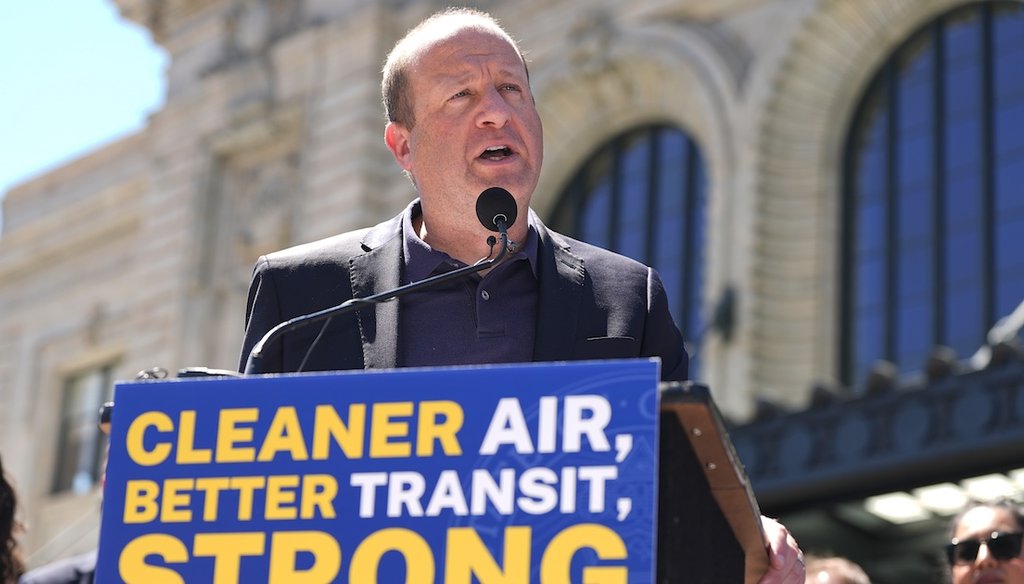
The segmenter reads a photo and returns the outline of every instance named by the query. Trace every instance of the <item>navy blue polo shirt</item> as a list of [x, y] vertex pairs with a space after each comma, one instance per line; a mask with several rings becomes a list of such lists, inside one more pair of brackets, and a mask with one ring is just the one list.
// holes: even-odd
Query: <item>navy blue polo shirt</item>
[[[532, 361], [538, 299], [538, 286], [536, 274], [538, 238], [531, 214], [527, 240], [484, 276], [473, 274], [451, 282], [400, 297], [398, 320], [398, 365], [404, 367], [526, 362]], [[415, 232], [411, 221], [422, 212], [416, 202], [408, 208], [403, 218], [403, 284], [422, 280], [433, 275], [464, 267], [464, 263], [430, 247]]]

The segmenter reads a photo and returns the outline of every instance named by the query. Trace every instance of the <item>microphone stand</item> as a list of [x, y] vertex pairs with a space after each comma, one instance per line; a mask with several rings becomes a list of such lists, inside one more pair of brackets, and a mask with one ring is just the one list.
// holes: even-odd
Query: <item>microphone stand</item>
[[[368, 306], [392, 300], [400, 296], [439, 284], [492, 267], [503, 259], [507, 251], [508, 239], [506, 223], [501, 219], [495, 219], [501, 239], [501, 244], [498, 255], [491, 259], [485, 258], [471, 265], [363, 298], [352, 298], [338, 305], [315, 312], [302, 315], [280, 323], [268, 331], [252, 349], [247, 360], [245, 371], [246, 375], [262, 373], [262, 360], [265, 347], [285, 333], [307, 325], [347, 313]], [[307, 356], [312, 351], [320, 337], [318, 336], [307, 351]], [[494, 236], [489, 236], [488, 241], [489, 245], [494, 245]]]

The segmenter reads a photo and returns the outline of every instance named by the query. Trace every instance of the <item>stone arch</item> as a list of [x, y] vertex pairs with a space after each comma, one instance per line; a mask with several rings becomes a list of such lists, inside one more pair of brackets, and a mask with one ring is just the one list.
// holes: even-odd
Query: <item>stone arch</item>
[[765, 109], [758, 147], [757, 217], [752, 275], [757, 298], [754, 308], [752, 387], [790, 402], [814, 380], [832, 380], [838, 373], [838, 319], [839, 221], [843, 151], [849, 125], [860, 98], [875, 72], [894, 50], [918, 28], [951, 9], [982, 0], [823, 0], [794, 38], [775, 78], [773, 91]]
[[552, 209], [565, 183], [591, 153], [609, 139], [637, 125], [655, 122], [669, 123], [683, 128], [702, 150], [712, 188], [711, 198], [729, 182], [732, 175], [730, 112], [734, 106], [741, 67], [725, 58], [697, 27], [676, 23], [629, 23], [610, 19], [577, 36], [593, 35], [606, 41], [577, 38], [575, 44], [538, 70], [531, 72], [539, 109], [545, 125], [545, 163], [533, 206], [542, 214]]

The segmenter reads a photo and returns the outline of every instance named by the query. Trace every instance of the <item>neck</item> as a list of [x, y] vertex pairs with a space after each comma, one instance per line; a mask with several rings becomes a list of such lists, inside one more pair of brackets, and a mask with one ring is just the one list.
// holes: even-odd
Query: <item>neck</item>
[[[469, 265], [489, 255], [491, 250], [487, 243], [488, 237], [493, 235], [500, 240], [499, 235], [486, 229], [482, 225], [468, 226], [455, 223], [446, 223], [442, 220], [430, 219], [422, 215], [413, 221], [413, 226], [418, 236], [432, 248], [445, 253], [454, 259]], [[524, 213], [508, 231], [509, 241], [521, 245], [525, 242], [529, 226]], [[498, 250], [496, 245], [494, 250], [495, 256]]]

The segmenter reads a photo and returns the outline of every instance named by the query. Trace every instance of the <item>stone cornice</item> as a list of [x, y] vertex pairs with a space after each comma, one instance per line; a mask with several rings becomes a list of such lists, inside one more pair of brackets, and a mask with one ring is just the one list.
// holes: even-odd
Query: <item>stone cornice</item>
[[156, 41], [162, 43], [167, 33], [166, 28], [168, 21], [188, 18], [191, 14], [207, 8], [211, 4], [211, 0], [114, 0], [122, 17], [137, 23], [148, 28]]
[[254, 149], [273, 142], [292, 139], [302, 131], [302, 110], [294, 104], [272, 107], [262, 103], [257, 103], [249, 110], [240, 113], [232, 123], [213, 133], [207, 140], [207, 144], [211, 151], [219, 156], [230, 156], [236, 153]]
[[749, 9], [765, 2], [761, 0], [691, 0], [683, 3], [676, 0], [663, 0], [659, 2], [638, 3], [635, 9], [631, 7], [628, 9], [647, 16], [659, 19], [710, 20], [721, 18], [736, 12]]
[[89, 249], [118, 237], [126, 236], [138, 230], [142, 218], [138, 209], [138, 203], [146, 184], [140, 179], [119, 185], [72, 204], [61, 210], [3, 235], [0, 239], [0, 281], [9, 285], [49, 264], [79, 255]]

